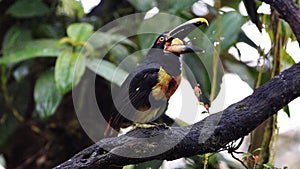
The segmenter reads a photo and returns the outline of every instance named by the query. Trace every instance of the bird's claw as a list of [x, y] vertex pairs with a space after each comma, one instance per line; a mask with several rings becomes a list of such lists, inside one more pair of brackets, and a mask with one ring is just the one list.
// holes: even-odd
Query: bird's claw
[[134, 128], [152, 128], [157, 127], [167, 129], [171, 128], [164, 123], [158, 123], [150, 122], [148, 123], [134, 123]]

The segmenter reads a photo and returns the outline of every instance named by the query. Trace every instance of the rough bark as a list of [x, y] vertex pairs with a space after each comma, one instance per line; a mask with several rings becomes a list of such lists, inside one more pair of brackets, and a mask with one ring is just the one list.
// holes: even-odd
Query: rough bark
[[[138, 163], [150, 160], [159, 159], [173, 160], [182, 157], [189, 157], [198, 154], [202, 154], [211, 152], [215, 152], [225, 147], [228, 143], [246, 135], [292, 100], [300, 96], [300, 62], [293, 66], [254, 91], [254, 93], [241, 101], [230, 106], [222, 112], [216, 113], [209, 116], [203, 120], [191, 126], [182, 127], [166, 128], [161, 126], [150, 128], [139, 128], [119, 137], [109, 138], [101, 140], [95, 144], [77, 154], [69, 160], [55, 168], [75, 168], [88, 167], [109, 168], [115, 166]], [[168, 150], [161, 153], [158, 151], [166, 149]]]

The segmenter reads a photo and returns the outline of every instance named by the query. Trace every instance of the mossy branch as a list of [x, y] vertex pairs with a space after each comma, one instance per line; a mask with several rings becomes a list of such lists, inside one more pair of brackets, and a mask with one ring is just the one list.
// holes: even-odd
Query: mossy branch
[[[56, 167], [56, 169], [61, 168], [80, 168], [85, 167], [92, 168], [96, 167], [101, 168], [111, 168], [115, 166], [121, 166], [129, 164], [134, 164], [156, 159], [164, 160], [173, 160], [182, 157], [188, 157], [200, 154], [215, 152], [223, 148], [229, 143], [242, 137], [248, 134], [263, 122], [282, 108], [292, 100], [300, 96], [300, 62], [293, 66], [272, 79], [267, 83], [256, 89], [254, 93], [241, 101], [230, 106], [221, 112], [213, 114], [201, 121], [191, 126], [182, 127], [166, 128], [161, 126], [150, 128], [139, 128], [119, 137], [109, 138], [101, 140], [95, 144], [77, 154], [69, 160]], [[164, 149], [167, 151], [159, 152]]]

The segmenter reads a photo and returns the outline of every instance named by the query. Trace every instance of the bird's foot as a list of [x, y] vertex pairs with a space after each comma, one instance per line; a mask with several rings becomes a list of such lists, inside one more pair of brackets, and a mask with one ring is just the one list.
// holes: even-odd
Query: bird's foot
[[170, 127], [165, 123], [151, 123], [156, 127], [166, 129], [170, 129]]
[[164, 123], [158, 123], [150, 122], [148, 123], [134, 123], [134, 128], [152, 128], [157, 127], [167, 129], [171, 128]]

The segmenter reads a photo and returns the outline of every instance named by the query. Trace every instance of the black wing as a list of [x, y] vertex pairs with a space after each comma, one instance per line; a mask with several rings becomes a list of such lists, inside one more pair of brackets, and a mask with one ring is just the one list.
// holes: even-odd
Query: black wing
[[[153, 87], [158, 83], [158, 76], [159, 68], [153, 68], [148, 68], [141, 70], [137, 69], [134, 73], [130, 74], [118, 91], [118, 93], [114, 99], [114, 111], [112, 112], [111, 127], [116, 128], [128, 126], [128, 122], [131, 124], [133, 120], [131, 119], [140, 119], [136, 121], [143, 121], [144, 116], [151, 116], [151, 109], [159, 108], [158, 104], [159, 105], [163, 105], [165, 102], [160, 103], [160, 101], [156, 101], [159, 103], [153, 103], [151, 92]], [[147, 114], [143, 115], [139, 113], [144, 111], [148, 111]], [[155, 105], [155, 107], [152, 106]]]

